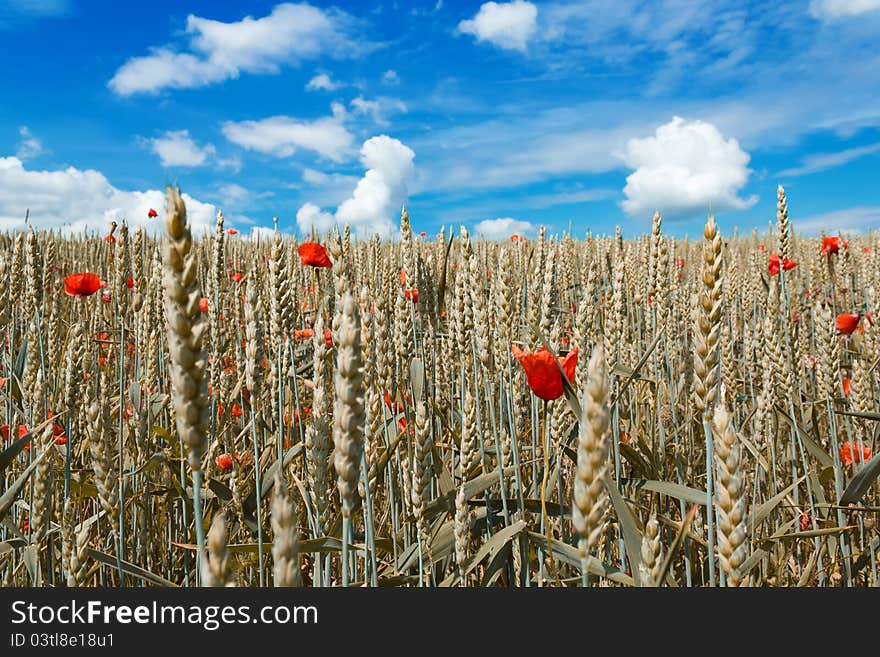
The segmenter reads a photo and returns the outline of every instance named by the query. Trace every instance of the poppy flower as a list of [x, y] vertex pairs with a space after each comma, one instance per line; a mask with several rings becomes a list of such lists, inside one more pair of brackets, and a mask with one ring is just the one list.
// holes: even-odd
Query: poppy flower
[[319, 243], [313, 242], [306, 242], [298, 246], [297, 250], [301, 260], [304, 265], [312, 266], [318, 268], [331, 268], [332, 264], [327, 249]]
[[329, 328], [325, 328], [324, 331], [325, 343], [327, 347], [332, 347], [332, 332]]
[[836, 322], [837, 329], [841, 334], [850, 335], [855, 331], [859, 324], [861, 314], [853, 314], [844, 313], [837, 315]]
[[234, 417], [241, 417], [242, 415], [242, 409], [240, 404], [238, 403], [234, 403], [232, 407], [231, 414]]
[[417, 288], [407, 289], [403, 292], [406, 299], [411, 301], [414, 303], [418, 303], [419, 297], [419, 292]]
[[836, 236], [824, 237], [822, 243], [821, 254], [825, 254], [838, 253], [841, 246], [847, 248], [848, 245], [846, 241]]
[[851, 391], [851, 378], [842, 378], [842, 388], [845, 396], [849, 396]]
[[678, 257], [674, 260], [676, 260], [676, 264], [679, 268], [683, 268], [685, 266], [686, 262], [687, 261], [683, 258], [678, 258]]
[[209, 302], [207, 297], [201, 297], [199, 301], [199, 307], [201, 312], [204, 313], [208, 311], [208, 306]]
[[238, 230], [234, 228], [230, 228], [225, 232], [229, 235], [233, 236], [237, 235], [239, 231], [236, 231]]
[[158, 216], [158, 214], [156, 210], [152, 208], [150, 208], [147, 214], [148, 218], [154, 218]]
[[783, 270], [785, 271], [789, 271], [797, 266], [797, 262], [787, 259], [783, 259], [782, 266], [783, 264]]
[[759, 244], [757, 248], [762, 251], [764, 251], [766, 250], [766, 246], [763, 244]]
[[0, 388], [2, 388], [6, 381], [6, 378], [4, 377], [0, 377]]
[[811, 523], [811, 518], [809, 512], [801, 512], [799, 520], [799, 528], [802, 532], [807, 530]]
[[244, 277], [244, 275], [240, 272], [236, 272], [232, 274], [232, 280], [236, 282], [240, 282]]
[[846, 467], [856, 462], [865, 462], [871, 458], [872, 452], [870, 448], [863, 445], [860, 450], [858, 446], [848, 441], [844, 442], [839, 450], [839, 455], [841, 460]]
[[[0, 428], [0, 434], [2, 434], [4, 441], [8, 441], [10, 436], [10, 430], [8, 424], [3, 424]], [[26, 425], [22, 424], [18, 426], [18, 437], [21, 438], [28, 434], [28, 429]]]
[[129, 289], [133, 289], [134, 287], [134, 281], [132, 277], [128, 277], [126, 280], [126, 285]]
[[427, 234], [426, 231], [422, 231], [419, 233], [420, 237], [426, 237]]
[[390, 394], [388, 390], [384, 390], [384, 399], [385, 403], [389, 410], [394, 413], [398, 413], [403, 411], [403, 406], [398, 402], [393, 402]]
[[863, 249], [864, 253], [868, 254], [872, 253], [872, 248], [870, 247], [863, 247]]
[[70, 296], [77, 296], [81, 297], [90, 296], [103, 286], [99, 275], [89, 272], [69, 274], [64, 280], [64, 285], [65, 293]]
[[516, 234], [512, 234], [509, 239], [511, 240], [509, 241], [515, 242], [519, 240], [520, 239], [520, 235]]
[[294, 339], [306, 339], [310, 338], [314, 336], [314, 330], [311, 328], [305, 328], [303, 329], [298, 329], [294, 331]]
[[220, 470], [228, 471], [232, 470], [233, 466], [233, 460], [230, 454], [226, 453], [219, 456], [215, 457], [215, 463]]
[[104, 241], [110, 243], [115, 243], [116, 239], [112, 234], [108, 234], [108, 235], [104, 237]]
[[780, 258], [777, 254], [771, 254], [768, 260], [768, 270], [770, 275], [773, 276], [778, 275], [781, 267]]
[[[524, 352], [514, 344], [512, 350], [514, 355], [521, 364], [526, 374], [529, 386], [536, 396], [546, 401], [557, 399], [562, 395], [564, 390], [561, 374], [553, 357], [549, 351], [543, 347], [537, 352], [529, 354]], [[573, 381], [575, 369], [578, 358], [578, 349], [576, 348], [559, 361], [569, 381]]]
[[109, 291], [105, 290], [103, 291], [102, 292], [102, 300], [106, 303], [110, 303], [111, 299], [111, 295]]

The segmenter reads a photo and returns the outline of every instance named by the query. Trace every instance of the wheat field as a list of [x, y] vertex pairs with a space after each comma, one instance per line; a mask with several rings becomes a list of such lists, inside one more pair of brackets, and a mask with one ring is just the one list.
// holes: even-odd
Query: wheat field
[[465, 229], [426, 235], [404, 209], [396, 240], [353, 239], [347, 227], [298, 241], [289, 235], [251, 241], [226, 228], [220, 214], [213, 234], [192, 235], [179, 190], [169, 187], [165, 207], [135, 232], [121, 222], [102, 235], [71, 235], [29, 230], [0, 236], [0, 422], [3, 426], [0, 575], [3, 586], [450, 586], [553, 587], [878, 586], [877, 390], [880, 337], [871, 314], [880, 299], [877, 234], [802, 236], [779, 187], [776, 223], [767, 234], [739, 235], [710, 216], [699, 239], [675, 239], [664, 234], [659, 213], [643, 237], [553, 235], [544, 230], [498, 243], [472, 238]]

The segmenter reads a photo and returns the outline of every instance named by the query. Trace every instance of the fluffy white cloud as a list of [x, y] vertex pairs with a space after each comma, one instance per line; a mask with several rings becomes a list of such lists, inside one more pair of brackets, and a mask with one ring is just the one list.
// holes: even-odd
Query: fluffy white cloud
[[227, 23], [191, 15], [187, 17], [186, 32], [189, 37], [189, 51], [180, 52], [169, 46], [155, 47], [149, 55], [131, 58], [116, 73], [108, 84], [114, 92], [124, 96], [140, 93], [154, 93], [164, 88], [188, 88], [204, 86], [237, 77], [242, 73], [277, 73], [283, 65], [295, 65], [301, 61], [327, 55], [341, 58], [356, 56], [368, 50], [370, 46], [352, 39], [347, 35], [351, 18], [337, 10], [325, 11], [307, 4], [284, 3], [275, 6], [269, 15], [258, 19], [248, 16], [239, 21]]
[[21, 138], [16, 151], [16, 156], [21, 160], [26, 160], [34, 158], [47, 152], [39, 139], [32, 134], [27, 126], [20, 126], [19, 133]]
[[736, 195], [746, 183], [751, 170], [747, 166], [750, 158], [734, 138], [726, 139], [714, 125], [699, 120], [689, 121], [675, 116], [672, 121], [658, 127], [654, 136], [629, 140], [622, 156], [626, 164], [636, 170], [625, 179], [623, 209], [630, 215], [648, 215], [657, 210], [672, 217], [708, 210], [710, 206], [715, 210], [748, 208], [756, 202], [756, 197], [742, 199]]
[[809, 7], [809, 12], [812, 16], [821, 20], [831, 21], [862, 14], [868, 12], [880, 10], [880, 0], [811, 0]]
[[188, 130], [180, 130], [176, 131], [167, 131], [160, 137], [148, 139], [147, 141], [151, 150], [158, 155], [163, 167], [193, 167], [205, 164], [209, 158], [214, 156], [216, 152], [215, 146], [208, 144], [200, 147], [190, 136]]
[[400, 84], [400, 78], [395, 70], [388, 70], [383, 73], [382, 78], [382, 83], [390, 86], [394, 86]]
[[312, 91], [317, 90], [332, 91], [342, 86], [342, 84], [332, 80], [329, 75], [325, 73], [316, 75], [310, 79], [306, 86], [306, 90]]
[[319, 232], [324, 232], [333, 227], [336, 223], [334, 216], [327, 212], [322, 211], [320, 207], [312, 203], [306, 203], [298, 209], [296, 216], [296, 222], [301, 232], [306, 233], [310, 232], [313, 228]]
[[353, 136], [344, 125], [345, 113], [344, 107], [334, 103], [332, 116], [310, 121], [305, 121], [286, 116], [276, 116], [257, 121], [225, 122], [221, 128], [227, 139], [247, 149], [280, 157], [290, 157], [300, 148], [314, 151], [327, 159], [337, 162], [342, 161], [350, 151], [353, 141]]
[[414, 174], [414, 152], [400, 141], [383, 134], [366, 140], [361, 149], [361, 161], [366, 170], [349, 198], [342, 202], [333, 216], [311, 203], [305, 203], [297, 213], [297, 223], [301, 231], [306, 232], [313, 226], [320, 231], [327, 230], [335, 224], [341, 225], [348, 223], [356, 233], [370, 235], [377, 233], [386, 237], [394, 233], [396, 217], [407, 197], [407, 186]]
[[461, 21], [458, 26], [459, 32], [474, 35], [478, 41], [487, 41], [503, 49], [525, 51], [528, 43], [536, 33], [538, 11], [536, 5], [524, 0], [515, 0], [511, 2], [505, 3], [487, 2], [482, 4], [477, 14], [471, 19]]
[[474, 232], [478, 235], [490, 240], [500, 240], [508, 238], [514, 234], [531, 234], [536, 228], [533, 223], [528, 222], [507, 217], [481, 221], [474, 226]]
[[[61, 170], [27, 170], [18, 157], [0, 157], [0, 229], [23, 229], [25, 213], [29, 210], [29, 223], [36, 228], [61, 228], [64, 232], [94, 231], [101, 233], [107, 230], [110, 221], [123, 219], [132, 227], [146, 225], [152, 231], [164, 230], [162, 215], [165, 204], [165, 192], [160, 190], [132, 191], [121, 190], [113, 186], [102, 173], [95, 170], [81, 170], [71, 167]], [[195, 235], [199, 235], [214, 224], [216, 213], [215, 205], [201, 202], [184, 193], [188, 217]], [[160, 213], [159, 219], [148, 219], [147, 214], [151, 207]]]

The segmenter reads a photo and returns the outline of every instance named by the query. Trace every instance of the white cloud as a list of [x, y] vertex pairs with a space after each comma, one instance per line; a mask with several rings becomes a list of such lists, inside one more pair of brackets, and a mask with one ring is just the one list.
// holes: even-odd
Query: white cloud
[[366, 170], [349, 198], [342, 202], [333, 216], [312, 203], [305, 203], [297, 213], [297, 223], [301, 231], [306, 232], [313, 226], [320, 231], [326, 230], [336, 224], [349, 224], [355, 232], [370, 235], [377, 233], [386, 237], [394, 233], [396, 216], [407, 199], [407, 187], [414, 174], [414, 152], [400, 141], [384, 134], [366, 140], [361, 149], [361, 161]]
[[654, 136], [629, 140], [622, 156], [627, 165], [636, 170], [626, 178], [627, 183], [623, 191], [627, 198], [621, 204], [629, 215], [649, 215], [657, 210], [671, 217], [707, 210], [742, 209], [749, 207], [757, 201], [756, 197], [741, 199], [736, 194], [746, 184], [750, 171], [747, 166], [750, 156], [740, 148], [736, 138], [726, 139], [714, 125], [701, 121], [689, 121], [675, 116], [672, 121], [657, 128]]
[[369, 234], [378, 233], [384, 236], [390, 235], [394, 230], [395, 223], [393, 218], [400, 210], [407, 197], [407, 185], [414, 173], [414, 152], [401, 142], [386, 135], [379, 135], [364, 142], [361, 151], [361, 162], [367, 170], [357, 185], [351, 197], [340, 205], [336, 213], [336, 219], [341, 224], [348, 223], [359, 232], [363, 231]]
[[185, 33], [189, 36], [189, 51], [179, 51], [168, 45], [153, 48], [150, 55], [131, 58], [116, 72], [108, 84], [114, 92], [124, 96], [140, 93], [155, 93], [164, 88], [187, 88], [200, 87], [237, 77], [242, 73], [277, 73], [283, 65], [296, 65], [302, 60], [319, 58], [324, 55], [340, 58], [355, 57], [369, 50], [371, 46], [348, 37], [351, 17], [337, 10], [322, 10], [307, 4], [284, 3], [275, 6], [269, 15], [258, 19], [248, 16], [237, 22], [226, 23], [192, 15], [188, 15]]
[[793, 177], [818, 172], [839, 166], [862, 157], [880, 152], [880, 142], [864, 146], [847, 149], [833, 153], [812, 154], [804, 158], [801, 166], [783, 170], [778, 173], [779, 177], [789, 176]]
[[249, 190], [235, 183], [227, 183], [217, 188], [217, 196], [222, 199], [224, 203], [236, 203], [247, 199], [251, 196]]
[[354, 137], [343, 124], [346, 115], [344, 107], [334, 103], [332, 116], [310, 121], [305, 121], [286, 116], [276, 116], [257, 121], [226, 122], [222, 125], [222, 130], [227, 139], [247, 149], [280, 157], [290, 157], [300, 148], [314, 151], [323, 157], [336, 162], [342, 161], [349, 154]]
[[869, 228], [877, 228], [880, 224], [880, 206], [857, 206], [829, 212], [812, 215], [797, 219], [794, 223], [795, 229], [808, 235], [819, 234], [823, 229], [827, 235], [842, 231], [847, 232], [859, 232]]
[[204, 165], [216, 152], [215, 146], [208, 144], [200, 147], [190, 136], [188, 130], [166, 131], [161, 137], [153, 138], [147, 140], [151, 150], [159, 156], [162, 167], [191, 167]]
[[380, 97], [374, 100], [367, 100], [362, 96], [358, 96], [350, 102], [353, 115], [358, 116], [370, 116], [375, 123], [382, 126], [390, 125], [386, 116], [393, 113], [403, 113], [407, 111], [407, 107], [405, 103], [397, 99], [385, 97]]
[[524, 0], [516, 0], [508, 3], [487, 2], [482, 4], [478, 12], [472, 19], [461, 21], [458, 26], [459, 32], [474, 35], [478, 41], [487, 41], [503, 49], [526, 51], [527, 43], [536, 35], [538, 9], [535, 5]]
[[397, 86], [400, 82], [400, 78], [395, 70], [386, 70], [382, 76], [382, 83], [391, 86]]
[[818, 19], [826, 21], [832, 21], [862, 14], [868, 12], [880, 10], [880, 0], [811, 0], [809, 7], [809, 11], [810, 15]]
[[534, 232], [536, 226], [529, 222], [506, 217], [480, 221], [474, 228], [475, 233], [489, 240], [500, 240], [508, 238], [514, 234], [528, 234]]
[[310, 91], [319, 90], [328, 91], [332, 91], [339, 88], [344, 85], [340, 83], [332, 80], [328, 74], [324, 73], [316, 75], [310, 79], [305, 88]]
[[[27, 170], [18, 157], [0, 157], [0, 229], [23, 229], [25, 213], [29, 209], [29, 223], [36, 228], [61, 228], [65, 231], [106, 231], [110, 221], [124, 219], [133, 227], [145, 224], [152, 231], [165, 230], [161, 216], [165, 203], [165, 192], [160, 190], [132, 191], [121, 190], [113, 186], [102, 173], [95, 170], [81, 170], [71, 167], [61, 170]], [[200, 202], [187, 194], [183, 194], [189, 220], [195, 235], [200, 235], [214, 224], [216, 213], [215, 205]], [[150, 220], [147, 216], [150, 207], [160, 212], [160, 218]]]
[[249, 234], [249, 238], [254, 241], [266, 242], [270, 241], [274, 238], [275, 232], [274, 228], [259, 226], [253, 226]]
[[336, 219], [332, 214], [322, 211], [318, 206], [311, 203], [306, 203], [299, 208], [296, 214], [296, 221], [299, 228], [302, 233], [307, 233], [314, 229], [321, 233], [326, 231], [333, 227], [336, 223]]
[[44, 154], [46, 150], [39, 139], [32, 134], [27, 126], [21, 126], [19, 130], [20, 140], [16, 152], [16, 156], [21, 160], [26, 160], [34, 158]]

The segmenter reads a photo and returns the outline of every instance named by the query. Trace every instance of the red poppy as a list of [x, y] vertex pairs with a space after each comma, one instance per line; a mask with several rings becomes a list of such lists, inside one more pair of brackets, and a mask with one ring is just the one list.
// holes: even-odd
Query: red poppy
[[298, 329], [294, 331], [294, 339], [305, 339], [310, 338], [314, 336], [314, 330], [311, 328], [305, 328], [303, 329]]
[[22, 522], [22, 531], [26, 533], [29, 532], [30, 527], [29, 526], [29, 522], [27, 519], [23, 519]]
[[231, 413], [233, 417], [241, 417], [242, 415], [242, 409], [240, 404], [238, 403], [234, 403], [232, 408]]
[[863, 251], [868, 254], [872, 253], [872, 248], [870, 247], [863, 247]]
[[822, 243], [821, 254], [825, 254], [838, 253], [841, 246], [844, 248], [848, 247], [847, 242], [836, 236], [824, 237]]
[[226, 453], [219, 456], [215, 457], [215, 465], [222, 470], [227, 471], [232, 470], [233, 466], [233, 460], [230, 454]]
[[861, 314], [853, 314], [844, 313], [837, 315], [836, 324], [838, 331], [842, 334], [850, 335], [855, 331], [859, 324]]
[[842, 378], [842, 385], [843, 391], [845, 396], [849, 396], [851, 391], [851, 378]]
[[111, 299], [111, 295], [109, 291], [105, 290], [103, 291], [102, 292], [102, 300], [106, 303], [110, 303]]
[[98, 275], [90, 272], [83, 272], [69, 275], [64, 279], [64, 285], [65, 293], [70, 296], [77, 296], [82, 297], [89, 296], [93, 294], [102, 287], [102, 281]]
[[416, 287], [412, 289], [405, 289], [404, 294], [405, 298], [413, 302], [414, 303], [418, 303], [419, 297], [419, 291]]
[[228, 228], [226, 232], [227, 234], [232, 236], [237, 235], [239, 231], [236, 230], [238, 229], [232, 228]]
[[128, 277], [126, 280], [126, 285], [129, 289], [133, 289], [134, 287], [134, 281], [132, 277]]
[[[559, 398], [563, 393], [564, 389], [561, 374], [553, 357], [547, 349], [543, 347], [537, 352], [529, 354], [524, 352], [514, 344], [512, 350], [514, 355], [522, 365], [527, 377], [528, 384], [536, 396], [547, 401]], [[573, 381], [574, 373], [578, 358], [578, 349], [576, 348], [559, 361], [569, 381]]]
[[686, 262], [684, 258], [676, 258], [676, 264], [679, 268], [683, 268], [685, 266]]
[[0, 388], [2, 388], [6, 381], [6, 378], [4, 377], [0, 377]]
[[426, 237], [427, 234], [426, 231], [422, 231], [419, 233], [420, 237]]
[[110, 243], [115, 243], [116, 239], [112, 234], [108, 234], [108, 235], [104, 237], [104, 241]]
[[839, 450], [839, 455], [841, 460], [846, 467], [856, 462], [865, 462], [871, 458], [872, 452], [868, 446], [862, 446], [860, 451], [858, 445], [854, 444], [849, 441], [845, 441]]
[[244, 277], [244, 275], [240, 272], [236, 272], [232, 274], [232, 279], [236, 282], [240, 282]]
[[297, 250], [303, 264], [319, 268], [328, 268], [332, 267], [332, 262], [330, 259], [329, 254], [326, 248], [320, 244], [315, 242], [306, 242], [298, 246]]
[[766, 246], [763, 244], [759, 244], [757, 248], [762, 251], [764, 251], [766, 250]]
[[388, 390], [384, 390], [384, 400], [387, 407], [394, 413], [398, 413], [403, 411], [403, 405], [398, 402], [393, 402], [390, 394]]
[[783, 259], [782, 266], [783, 264], [783, 270], [785, 271], [789, 271], [797, 266], [797, 262], [787, 259]]
[[325, 343], [327, 347], [332, 347], [332, 332], [329, 328], [325, 328], [324, 331]]
[[768, 270], [770, 275], [773, 276], [779, 274], [781, 265], [780, 261], [780, 257], [776, 254], [771, 254], [768, 260]]
[[154, 218], [158, 216], [158, 214], [156, 210], [152, 208], [150, 208], [148, 212], [148, 218]]
[[520, 235], [516, 234], [512, 234], [509, 239], [511, 240], [509, 241], [515, 242], [519, 240], [520, 239]]
[[208, 311], [208, 306], [209, 302], [207, 297], [201, 297], [199, 301], [199, 307], [201, 312], [204, 313]]
[[811, 518], [809, 512], [801, 512], [799, 520], [799, 527], [800, 531], [806, 531], [811, 523]]
[[[4, 440], [9, 440], [9, 436], [10, 432], [8, 424], [3, 424], [0, 428], [0, 432]], [[26, 425], [22, 424], [18, 426], [18, 437], [21, 438], [28, 434], [28, 430]]]

